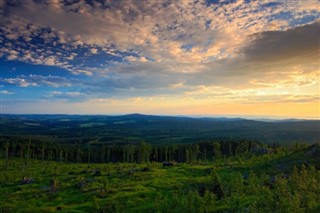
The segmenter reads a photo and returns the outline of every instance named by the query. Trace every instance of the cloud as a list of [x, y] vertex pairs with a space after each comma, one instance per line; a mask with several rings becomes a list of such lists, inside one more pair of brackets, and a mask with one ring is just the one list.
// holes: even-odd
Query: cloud
[[11, 78], [3, 79], [2, 81], [6, 83], [11, 84], [17, 85], [21, 87], [37, 86], [38, 86], [38, 84], [34, 82], [28, 82], [26, 79], [18, 77], [19, 78]]
[[91, 71], [79, 69], [74, 69], [70, 72], [75, 75], [83, 74], [88, 76], [92, 76], [93, 74], [93, 72]]
[[0, 93], [4, 95], [10, 95], [14, 94], [14, 93], [7, 90], [1, 90]]
[[[70, 91], [53, 92], [45, 98], [108, 100], [128, 99], [145, 101], [151, 96], [171, 96], [181, 100], [193, 100], [208, 99], [222, 102], [227, 101], [259, 101], [270, 100], [274, 95], [274, 100], [283, 101], [290, 97], [295, 100], [314, 100], [316, 88], [319, 84], [319, 25], [320, 11], [317, 1], [224, 1], [145, 1], [96, 1], [90, 3], [85, 1], [16, 1], [3, 1], [3, 21], [0, 26], [1, 34], [0, 58], [39, 65], [46, 65], [59, 67], [75, 76], [70, 79], [53, 74], [48, 76], [29, 74], [12, 76], [0, 79], [2, 82], [23, 87], [36, 87], [40, 90], [44, 87], [62, 88], [67, 87]], [[278, 94], [282, 91], [287, 94]]]
[[92, 54], [97, 54], [98, 53], [98, 49], [94, 48], [93, 48], [90, 50]]
[[2, 82], [15, 85], [22, 87], [27, 87], [34, 86], [32, 87], [41, 86], [60, 87], [71, 87], [75, 82], [76, 84], [75, 80], [71, 81], [64, 77], [54, 76], [49, 75], [47, 76], [37, 75], [31, 74], [28, 76], [23, 76], [23, 75], [16, 78], [8, 78], [0, 79], [1, 81]]
[[290, 59], [294, 59], [297, 64], [298, 60], [304, 62], [309, 59], [315, 60], [320, 55], [319, 44], [320, 26], [320, 22], [316, 22], [314, 23], [305, 25], [283, 31], [268, 31], [257, 34], [251, 35], [254, 39], [248, 46], [244, 47], [243, 52], [247, 60], [259, 62], [269, 62], [274, 63], [278, 61]]
[[58, 101], [71, 102], [80, 103], [89, 98], [84, 94], [80, 92], [76, 91], [53, 91], [43, 95], [38, 101], [45, 101], [49, 102]]
[[[24, 38], [30, 38], [31, 35], [39, 37], [39, 40], [46, 44], [52, 43], [55, 48], [51, 48], [51, 45], [43, 45], [39, 48], [57, 49], [62, 53], [76, 48], [83, 47], [93, 54], [98, 54], [98, 46], [107, 53], [117, 51], [125, 53], [132, 51], [139, 53], [140, 61], [149, 58], [157, 61], [183, 63], [196, 63], [230, 57], [240, 48], [246, 45], [248, 41], [247, 37], [252, 34], [262, 32], [269, 29], [278, 30], [283, 30], [289, 27], [287, 21], [281, 18], [283, 12], [289, 12], [293, 19], [313, 16], [314, 18], [319, 17], [319, 11], [315, 7], [311, 10], [310, 4], [283, 2], [277, 4], [267, 1], [258, 1], [247, 3], [242, 2], [214, 4], [209, 5], [204, 1], [191, 2], [187, 1], [180, 2], [172, 1], [161, 2], [153, 1], [142, 2], [129, 0], [124, 2], [97, 2], [90, 4], [82, 1], [66, 4], [59, 2], [52, 5], [52, 1], [42, 2], [37, 2], [30, 1], [26, 2], [16, 1], [9, 3], [4, 3], [4, 26], [0, 27], [6, 33], [4, 37], [10, 40], [18, 40], [13, 35], [19, 35]], [[73, 56], [60, 55], [60, 57], [52, 51], [49, 59], [46, 54], [47, 60], [38, 60], [33, 50], [32, 58], [34, 63], [41, 63], [68, 68], [64, 58]], [[293, 22], [291, 27], [296, 26]], [[22, 46], [20, 51], [25, 50]], [[311, 1], [314, 5], [317, 2]]]
[[65, 99], [74, 98], [78, 98], [84, 95], [85, 94], [83, 94], [79, 92], [64, 92], [58, 91], [54, 91], [50, 93], [47, 97], [52, 98], [60, 98]]
[[148, 60], [144, 57], [143, 56], [141, 57], [128, 56], [126, 57], [125, 58], [125, 59], [131, 62], [139, 61], [140, 62], [147, 62]]

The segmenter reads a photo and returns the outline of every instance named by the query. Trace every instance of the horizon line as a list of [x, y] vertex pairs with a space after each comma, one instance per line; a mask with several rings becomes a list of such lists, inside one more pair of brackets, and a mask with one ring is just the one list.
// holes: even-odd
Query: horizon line
[[53, 115], [72, 116], [119, 116], [134, 115], [153, 116], [174, 117], [180, 117], [199, 118], [225, 118], [234, 119], [238, 118], [238, 119], [259, 120], [268, 120], [272, 121], [273, 120], [277, 121], [286, 120], [308, 120], [312, 121], [312, 120], [316, 121], [320, 120], [320, 118], [300, 118], [296, 117], [278, 116], [270, 116], [248, 115], [198, 115], [172, 114], [149, 114], [139, 113], [133, 112], [135, 113], [129, 113], [117, 114], [119, 113], [111, 114], [113, 113], [107, 114], [87, 114], [77, 113], [73, 114], [65, 113], [0, 113], [1, 117], [3, 115], [39, 115], [37, 116], [46, 115], [50, 115], [55, 116]]

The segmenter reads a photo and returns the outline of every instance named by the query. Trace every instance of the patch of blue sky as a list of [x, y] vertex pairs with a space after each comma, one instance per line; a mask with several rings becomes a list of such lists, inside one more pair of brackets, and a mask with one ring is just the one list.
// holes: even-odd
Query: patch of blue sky
[[73, 75], [69, 72], [65, 72], [67, 71], [63, 68], [57, 67], [58, 66], [37, 65], [27, 63], [19, 61], [13, 60], [9, 60], [11, 61], [1, 58], [0, 57], [0, 61], [2, 73], [2, 78], [11, 78], [23, 75], [31, 75], [29, 74], [48, 76], [48, 75], [68, 77], [73, 77]]
[[289, 26], [294, 26], [301, 25], [315, 21], [320, 18], [320, 13], [319, 13], [315, 15], [306, 15], [302, 17], [297, 19], [293, 19], [289, 20]]
[[206, 6], [209, 6], [213, 4], [218, 5], [225, 5], [237, 2], [237, 0], [222, 0], [224, 1], [220, 0], [206, 0], [205, 2]]
[[181, 33], [177, 35], [176, 38], [178, 40], [184, 39], [191, 36], [190, 35], [190, 34], [185, 33]]
[[61, 51], [61, 49], [67, 49], [65, 48], [71, 49], [72, 45], [68, 43], [60, 43], [60, 38], [49, 28], [40, 28], [34, 33], [33, 34], [30, 38], [32, 39], [27, 42], [25, 41], [23, 37], [19, 37], [19, 39], [15, 41], [19, 46], [23, 46], [27, 50], [32, 50], [36, 49], [40, 47], [44, 50], [51, 50], [57, 52]]
[[147, 61], [154, 62], [158, 61], [157, 60], [153, 58], [149, 57], [145, 57]]
[[47, 94], [47, 89], [46, 89], [42, 87], [21, 87], [14, 85], [7, 84], [0, 90], [5, 90], [9, 91], [14, 94], [2, 96], [2, 98], [7, 99], [27, 99], [25, 98], [32, 99], [38, 99], [42, 97], [46, 94]]
[[293, 13], [295, 12], [286, 11], [288, 12], [283, 12], [276, 14], [271, 17], [269, 21], [274, 20], [287, 20], [290, 27], [294, 27], [305, 24], [315, 21], [320, 18], [320, 13], [316, 11], [312, 11], [312, 13], [303, 13], [299, 14], [299, 17], [300, 18], [296, 18], [296, 17], [298, 14]]
[[[277, 1], [272, 1], [274, 2], [269, 2], [262, 5], [262, 8], [267, 7], [276, 7], [281, 5], [284, 3]], [[248, 3], [250, 2], [249, 0]]]
[[182, 45], [181, 48], [187, 52], [190, 52], [193, 48], [195, 45], [193, 44], [185, 44], [187, 45]]
[[87, 50], [89, 49], [86, 48], [81, 48], [76, 51], [77, 55], [77, 56], [73, 57], [75, 58], [71, 60], [70, 59], [68, 63], [74, 66], [88, 67], [92, 67], [97, 68], [105, 66], [106, 64], [107, 63], [111, 61], [122, 61], [122, 58], [118, 56], [112, 55], [98, 50], [98, 53], [94, 54]]
[[[111, 54], [104, 52], [101, 48], [97, 47], [88, 48], [90, 47], [83, 47], [85, 48], [80, 48], [76, 51], [77, 55], [74, 59], [69, 62], [71, 65], [78, 66], [96, 68], [108, 67], [112, 66], [112, 62], [124, 62], [127, 60], [124, 58], [131, 56], [135, 58], [139, 58], [140, 56], [139, 54], [132, 50], [125, 52], [116, 51], [112, 52], [115, 54]], [[97, 49], [97, 53], [92, 53], [89, 51], [93, 48]]]
[[207, 20], [205, 23], [205, 28], [206, 30], [210, 28], [212, 20]]
[[271, 18], [271, 19], [282, 20], [289, 20], [294, 18], [294, 14], [292, 12], [288, 11], [284, 12], [283, 12], [276, 14], [272, 15]]

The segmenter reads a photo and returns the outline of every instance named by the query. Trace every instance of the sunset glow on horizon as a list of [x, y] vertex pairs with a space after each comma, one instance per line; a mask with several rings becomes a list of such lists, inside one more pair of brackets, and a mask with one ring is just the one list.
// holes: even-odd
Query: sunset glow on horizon
[[1, 73], [0, 77], [1, 105], [1, 113], [42, 114], [121, 114], [138, 113], [160, 115], [221, 116], [320, 119], [320, 4], [318, 0], [296, 1], [285, 0], [279, 1], [264, 0], [260, 1], [203, 0], [197, 1], [139, 1], [131, 0], [121, 1], [105, 0], [70, 1], [50, 0], [44, 1], [0, 0], [1, 13], [0, 34], [0, 57]]

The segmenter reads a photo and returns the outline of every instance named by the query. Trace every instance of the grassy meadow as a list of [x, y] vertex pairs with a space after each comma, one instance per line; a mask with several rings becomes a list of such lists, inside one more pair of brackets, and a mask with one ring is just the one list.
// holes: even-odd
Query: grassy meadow
[[320, 197], [319, 146], [310, 154], [310, 148], [294, 151], [260, 155], [241, 156], [222, 158], [213, 162], [176, 163], [172, 166], [164, 166], [160, 163], [151, 162], [139, 164], [135, 163], [112, 163], [90, 164], [64, 163], [51, 161], [29, 160], [17, 158], [1, 159], [0, 163], [2, 167], [0, 175], [0, 212], [290, 212], [320, 212]]

